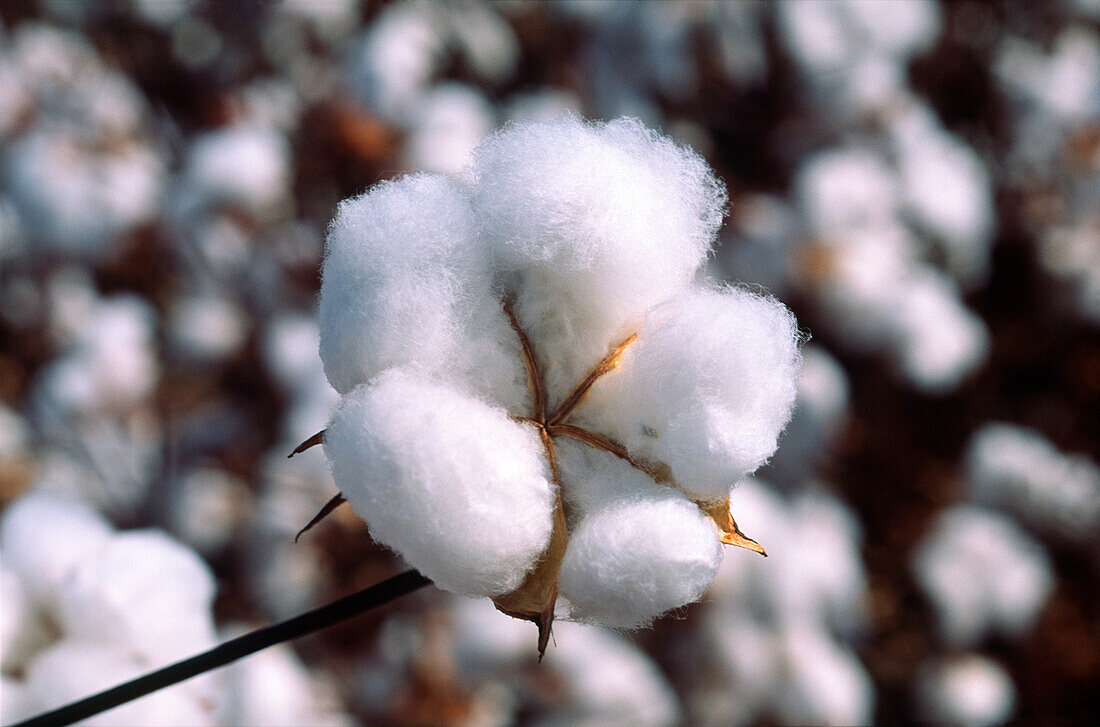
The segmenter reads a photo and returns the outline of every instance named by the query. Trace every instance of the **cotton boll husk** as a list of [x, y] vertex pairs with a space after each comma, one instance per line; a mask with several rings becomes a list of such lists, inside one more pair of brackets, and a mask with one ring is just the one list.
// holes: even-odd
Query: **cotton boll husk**
[[558, 592], [569, 604], [568, 618], [619, 628], [632, 628], [645, 625], [665, 612], [697, 600], [713, 580], [723, 554], [714, 523], [680, 492], [668, 488], [644, 496], [617, 500], [586, 514], [570, 532], [570, 539], [561, 567]]
[[516, 589], [550, 541], [555, 492], [550, 480], [543, 447], [534, 428], [512, 421], [506, 412], [448, 387], [403, 370], [392, 370], [346, 396], [325, 434], [325, 450], [332, 464], [334, 480], [351, 505], [367, 523], [373, 537], [392, 548], [443, 589], [471, 596], [495, 596]]
[[477, 181], [471, 197], [481, 233], [497, 255], [510, 289], [516, 294], [516, 313], [532, 339], [543, 366], [551, 401], [559, 400], [612, 347], [641, 324], [645, 310], [687, 286], [713, 243], [726, 199], [724, 188], [699, 156], [629, 118], [602, 124], [587, 124], [572, 116], [543, 123], [510, 125], [486, 139], [474, 153], [473, 173]]
[[14, 501], [6, 507], [0, 520], [0, 550], [3, 554], [4, 564], [19, 576], [30, 599], [41, 608], [55, 605], [63, 585], [72, 570], [86, 559], [93, 557], [110, 540], [112, 529], [105, 519], [85, 504], [43, 493], [33, 492]]
[[1027, 632], [1047, 602], [1054, 585], [1054, 573], [1046, 551], [1008, 518], [968, 505], [959, 505], [942, 513], [914, 551], [912, 565], [915, 579], [930, 601], [937, 618], [940, 632], [947, 643], [961, 647], [972, 646], [988, 633], [997, 632], [1011, 639]]
[[996, 662], [977, 654], [966, 654], [961, 656], [946, 658], [924, 664], [918, 672], [916, 692], [919, 707], [924, 718], [939, 724], [962, 725], [966, 727], [991, 727], [1005, 723], [1013, 716], [1016, 700], [1015, 686], [1009, 674]]
[[541, 727], [669, 727], [680, 722], [680, 709], [674, 692], [653, 661], [640, 649], [618, 635], [599, 628], [559, 622], [554, 629], [556, 646], [547, 652], [545, 665], [559, 674], [566, 685], [568, 705], [558, 714], [534, 722]]
[[696, 287], [651, 310], [635, 344], [624, 353], [621, 368], [599, 379], [578, 417], [621, 442], [634, 456], [668, 464], [678, 485], [693, 497], [707, 501], [725, 498], [736, 481], [758, 468], [776, 450], [778, 437], [788, 421], [796, 395], [800, 363], [799, 338], [793, 315], [778, 301], [735, 288], [711, 289]]
[[783, 663], [788, 667], [787, 688], [775, 704], [780, 723], [796, 724], [858, 725], [872, 723], [875, 697], [874, 684], [856, 655], [833, 640], [828, 633], [812, 625], [797, 624], [783, 632], [782, 641]]
[[517, 338], [490, 286], [490, 264], [485, 250], [477, 241], [469, 204], [455, 184], [440, 175], [413, 175], [374, 186], [367, 194], [342, 203], [329, 233], [323, 270], [320, 307], [321, 355], [327, 377], [335, 389], [343, 394], [389, 367], [412, 364], [424, 371], [463, 381], [483, 396], [517, 412], [529, 397]]
[[59, 620], [66, 634], [78, 638], [118, 643], [151, 662], [162, 664], [210, 647], [215, 639], [210, 611], [214, 595], [214, 580], [209, 568], [196, 554], [159, 530], [124, 532], [113, 537], [96, 553], [73, 567], [61, 588], [59, 598]]
[[[58, 707], [139, 676], [148, 668], [135, 659], [124, 647], [113, 644], [66, 639], [38, 655], [28, 668], [24, 688], [24, 708], [31, 713], [37, 713]], [[149, 727], [185, 724], [200, 727], [214, 724], [212, 716], [194, 692], [185, 685], [175, 685], [101, 713], [80, 723], [84, 725], [106, 727]]]

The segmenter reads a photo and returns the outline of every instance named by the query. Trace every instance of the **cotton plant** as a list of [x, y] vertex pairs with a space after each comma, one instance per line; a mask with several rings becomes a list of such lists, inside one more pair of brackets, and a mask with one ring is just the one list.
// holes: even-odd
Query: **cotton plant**
[[699, 156], [630, 119], [595, 125], [568, 116], [554, 122], [510, 125], [481, 143], [465, 182], [423, 173], [383, 184], [341, 205], [330, 231], [323, 270], [320, 350], [328, 380], [344, 397], [328, 427], [299, 446], [298, 452], [323, 441], [339, 493], [319, 515], [347, 500], [375, 537], [447, 591], [492, 599], [502, 612], [538, 623], [542, 652], [556, 611], [571, 619], [625, 628], [638, 626], [700, 597], [716, 574], [724, 543], [764, 550], [740, 532], [729, 510], [729, 489], [773, 454], [795, 398], [800, 338], [790, 312], [775, 300], [696, 277], [722, 220], [725, 190]]
[[922, 664], [918, 671], [915, 689], [915, 697], [920, 715], [925, 719], [940, 724], [963, 725], [967, 727], [990, 727], [1007, 723], [1013, 717], [1016, 706], [1016, 688], [1010, 675], [995, 661], [976, 653], [966, 653], [960, 655], [938, 658]]

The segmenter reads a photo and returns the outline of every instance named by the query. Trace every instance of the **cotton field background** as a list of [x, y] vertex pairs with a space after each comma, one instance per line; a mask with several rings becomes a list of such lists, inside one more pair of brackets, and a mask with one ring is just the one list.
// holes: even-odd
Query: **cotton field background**
[[642, 630], [621, 633], [561, 622], [540, 665], [531, 624], [507, 619], [486, 600], [461, 599], [430, 587], [331, 630], [262, 653], [95, 718], [106, 725], [666, 725], [1091, 723], [1100, 712], [1100, 175], [1100, 1], [1013, 2], [886, 0], [603, 3], [116, 0], [13, 0], [0, 5], [0, 717], [10, 724], [377, 582], [406, 568], [345, 508], [294, 542], [294, 536], [337, 490], [321, 449], [286, 458], [297, 443], [326, 426], [338, 399], [321, 370], [317, 297], [325, 235], [339, 201], [412, 170], [461, 175], [483, 136], [511, 121], [632, 116], [699, 151], [729, 188], [729, 211], [708, 270], [714, 277], [764, 288], [789, 305], [808, 336], [795, 413], [771, 462], [732, 492], [738, 523], [770, 556], [730, 549], [707, 596]]

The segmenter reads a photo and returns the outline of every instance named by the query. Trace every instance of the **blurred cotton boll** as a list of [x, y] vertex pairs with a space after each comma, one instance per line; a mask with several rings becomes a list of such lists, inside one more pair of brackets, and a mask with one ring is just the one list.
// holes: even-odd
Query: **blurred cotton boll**
[[914, 576], [933, 607], [942, 637], [947, 644], [960, 647], [974, 646], [989, 635], [996, 634], [1017, 639], [1027, 632], [1046, 604], [1055, 583], [1051, 563], [1044, 548], [1006, 517], [968, 505], [959, 505], [943, 511], [914, 552], [912, 564]]
[[916, 685], [916, 697], [920, 711], [924, 717], [937, 723], [967, 727], [991, 727], [1004, 724], [1012, 718], [1016, 707], [1016, 691], [1011, 677], [998, 663], [978, 654], [965, 654], [941, 659], [921, 665]]

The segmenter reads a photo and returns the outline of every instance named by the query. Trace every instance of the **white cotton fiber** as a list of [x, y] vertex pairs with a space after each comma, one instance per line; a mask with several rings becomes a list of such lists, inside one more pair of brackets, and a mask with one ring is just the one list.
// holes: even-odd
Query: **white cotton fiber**
[[782, 638], [782, 660], [789, 670], [787, 687], [778, 700], [776, 706], [780, 724], [863, 725], [872, 723], [874, 707], [874, 683], [856, 655], [836, 642], [827, 632], [810, 625], [796, 624], [784, 632]]
[[788, 421], [796, 394], [797, 373], [801, 362], [798, 333], [793, 316], [780, 302], [736, 288], [712, 289], [694, 288], [651, 310], [635, 344], [625, 351], [621, 368], [600, 379], [577, 417], [621, 442], [634, 456], [668, 463], [676, 482], [689, 494], [705, 501], [725, 498], [734, 483], [763, 464], [775, 451], [779, 435]]
[[209, 647], [213, 643], [214, 635], [210, 612], [214, 595], [214, 580], [209, 568], [196, 554], [161, 531], [145, 530], [117, 534], [96, 553], [73, 568], [61, 589], [59, 600], [59, 620], [66, 634], [77, 638], [121, 644], [152, 662], [163, 663]]
[[964, 458], [970, 495], [979, 503], [1008, 511], [1031, 527], [1075, 542], [1086, 543], [1095, 538], [1100, 529], [1100, 468], [1086, 457], [1063, 454], [1039, 432], [1028, 428], [995, 422], [983, 426], [970, 440]]
[[402, 154], [403, 164], [407, 169], [446, 174], [460, 174], [470, 162], [471, 154], [483, 137], [491, 131], [494, 125], [493, 109], [488, 100], [477, 88], [457, 83], [446, 83], [435, 87], [418, 102], [412, 128], [403, 143]]
[[631, 628], [646, 625], [662, 613], [697, 600], [712, 581], [723, 556], [715, 525], [679, 491], [666, 488], [645, 496], [616, 500], [584, 516], [572, 530], [560, 574], [560, 595], [568, 600], [570, 619], [596, 622], [616, 628]]
[[999, 664], [979, 654], [967, 654], [935, 661], [922, 666], [917, 677], [916, 694], [922, 718], [941, 724], [962, 725], [966, 727], [991, 727], [1005, 723], [1012, 717], [1016, 701], [1016, 690], [1011, 677]]
[[[56, 708], [139, 676], [148, 668], [135, 659], [124, 647], [114, 644], [65, 639], [38, 655], [27, 669], [24, 693], [24, 709], [33, 714]], [[187, 685], [175, 685], [101, 713], [80, 723], [92, 727], [169, 727], [182, 724], [204, 727], [215, 724], [210, 711]]]
[[453, 183], [442, 176], [415, 175], [374, 186], [367, 194], [341, 203], [327, 240], [320, 305], [321, 357], [331, 385], [343, 394], [389, 367], [408, 365], [464, 381], [480, 393], [502, 403], [516, 405], [527, 400], [526, 382], [517, 338], [508, 323], [498, 299], [491, 293], [490, 264], [482, 246], [478, 244], [468, 201]]
[[549, 542], [555, 494], [536, 429], [511, 420], [507, 413], [438, 383], [401, 370], [391, 371], [345, 397], [326, 433], [325, 447], [337, 486], [368, 525], [372, 536], [395, 550], [443, 589], [474, 596], [497, 595], [516, 589]]
[[259, 126], [241, 125], [204, 133], [196, 137], [189, 147], [182, 176], [184, 194], [201, 207], [231, 205], [262, 218], [274, 214], [289, 194], [291, 152], [285, 136], [279, 131]]
[[916, 580], [930, 601], [938, 619], [940, 632], [948, 644], [963, 647], [971, 646], [989, 633], [996, 632], [1008, 637], [1019, 637], [1026, 633], [1045, 605], [1054, 585], [1054, 575], [1049, 557], [1041, 545], [1032, 539], [1009, 518], [968, 505], [960, 505], [943, 512], [914, 551], [912, 566]]
[[686, 287], [705, 257], [724, 214], [725, 190], [699, 155], [629, 118], [591, 125], [571, 116], [543, 123], [511, 124], [489, 137], [475, 150], [473, 204], [480, 232], [495, 251], [517, 297], [516, 311], [542, 357], [552, 401], [567, 392], [618, 340], [640, 324], [646, 309]]
[[35, 491], [7, 505], [0, 522], [0, 550], [3, 554], [4, 564], [20, 577], [30, 599], [40, 606], [54, 606], [61, 588], [72, 570], [83, 561], [95, 555], [111, 536], [111, 527], [97, 512], [82, 503]]
[[899, 194], [898, 185], [893, 171], [885, 165], [880, 156], [866, 148], [843, 148], [821, 152], [811, 157], [800, 166], [795, 184], [795, 195], [811, 230], [820, 233], [888, 225], [893, 221], [898, 210]]

